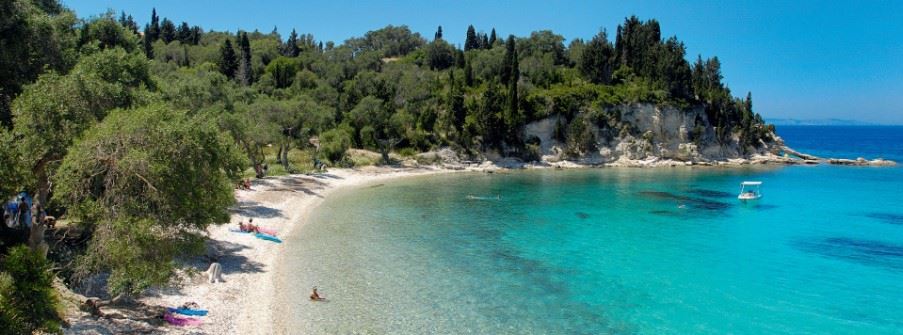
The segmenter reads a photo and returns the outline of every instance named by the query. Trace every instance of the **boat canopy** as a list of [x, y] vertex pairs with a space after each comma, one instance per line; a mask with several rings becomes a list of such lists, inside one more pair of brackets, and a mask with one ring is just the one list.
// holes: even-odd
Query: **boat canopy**
[[757, 186], [762, 184], [762, 182], [760, 181], [745, 181], [741, 183], [741, 185], [746, 186]]

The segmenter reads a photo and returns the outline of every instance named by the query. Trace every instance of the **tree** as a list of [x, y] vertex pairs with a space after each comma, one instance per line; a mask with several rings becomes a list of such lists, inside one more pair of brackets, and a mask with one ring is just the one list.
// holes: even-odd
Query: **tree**
[[582, 53], [579, 66], [581, 73], [589, 80], [594, 83], [601, 84], [610, 84], [614, 67], [614, 49], [607, 39], [607, 33], [603, 30], [596, 35], [585, 46]]
[[265, 70], [272, 78], [275, 84], [276, 88], [285, 88], [291, 86], [298, 70], [298, 63], [294, 59], [286, 57], [279, 57], [267, 65]]
[[191, 40], [190, 44], [195, 45], [199, 44], [200, 42], [203, 31], [199, 26], [193, 26], [191, 30]]
[[[517, 66], [517, 52], [515, 44], [515, 39], [513, 35], [509, 35], [508, 39], [506, 43], [506, 49], [502, 67], [500, 75], [501, 83], [505, 85], [508, 85], [512, 79], [515, 71], [514, 70]], [[518, 79], [514, 79], [515, 81]]]
[[155, 8], [153, 8], [150, 22], [145, 30], [145, 34], [150, 41], [153, 42], [160, 38], [161, 29], [159, 21], [159, 17], [157, 16]]
[[296, 57], [300, 54], [300, 50], [298, 46], [298, 35], [294, 28], [285, 43], [283, 47], [283, 55], [289, 57]]
[[183, 21], [180, 25], [177, 30], [176, 37], [182, 44], [193, 44], [191, 36], [191, 29], [188, 24], [188, 23]]
[[177, 33], [176, 28], [173, 22], [166, 18], [164, 18], [161, 25], [160, 30], [160, 38], [167, 44], [177, 39]]
[[521, 144], [520, 131], [523, 125], [524, 119], [521, 114], [519, 108], [518, 88], [519, 74], [520, 73], [519, 66], [518, 57], [515, 39], [513, 35], [509, 35], [506, 45], [507, 52], [506, 57], [510, 65], [509, 69], [510, 73], [508, 77], [508, 91], [506, 108], [503, 117], [505, 128], [505, 142], [510, 146], [517, 148]]
[[463, 91], [457, 82], [454, 77], [454, 71], [449, 71], [449, 77], [450, 87], [448, 101], [448, 109], [452, 115], [452, 125], [459, 135], [463, 133], [464, 124], [466, 115], [466, 111], [464, 103], [464, 96]]
[[473, 25], [469, 25], [467, 29], [465, 42], [464, 46], [464, 50], [467, 51], [472, 50], [479, 49], [480, 42], [477, 38], [475, 29]]
[[54, 73], [42, 75], [34, 84], [29, 85], [13, 103], [15, 122], [13, 131], [20, 136], [17, 144], [24, 165], [28, 167], [36, 185], [29, 189], [37, 189], [39, 201], [46, 204], [50, 190], [50, 176], [54, 174], [56, 167], [74, 141], [89, 127], [105, 117], [107, 112], [114, 108], [131, 106], [137, 98], [136, 91], [143, 87], [152, 87], [147, 60], [139, 54], [129, 54], [117, 47], [83, 57], [71, 72], [64, 76]]
[[85, 254], [79, 258], [77, 274], [83, 275], [96, 271], [110, 271], [109, 288], [112, 294], [134, 295], [150, 285], [164, 284], [173, 273], [175, 255], [203, 251], [200, 234], [209, 224], [229, 222], [228, 207], [234, 203], [233, 186], [247, 164], [233, 142], [208, 119], [190, 117], [187, 113], [173, 110], [164, 105], [153, 105], [134, 110], [116, 110], [84, 136], [67, 154], [55, 179], [64, 205], [93, 233]]
[[441, 71], [450, 67], [455, 64], [455, 49], [449, 44], [443, 40], [439, 39], [440, 40], [434, 40], [426, 49], [427, 58], [430, 69]]
[[233, 79], [238, 69], [238, 60], [231, 42], [232, 39], [226, 38], [220, 50], [220, 55], [218, 65], [220, 72], [228, 78]]
[[60, 332], [60, 317], [56, 311], [59, 307], [59, 299], [53, 287], [54, 277], [51, 268], [51, 263], [40, 254], [31, 250], [23, 245], [11, 249], [6, 258], [2, 260], [0, 276], [0, 324], [4, 325], [3, 331], [12, 334], [25, 334], [49, 332], [53, 333]]
[[437, 30], [434, 36], [434, 40], [441, 40], [442, 38], [442, 28], [441, 26], [442, 25], [438, 26]]
[[251, 67], [252, 56], [251, 52], [250, 43], [246, 32], [241, 32], [239, 40], [239, 49], [241, 53], [236, 76], [240, 84], [246, 86], [250, 85], [253, 80], [253, 75]]
[[146, 58], [150, 59], [154, 59], [153, 40], [152, 36], [150, 32], [151, 29], [149, 24], [145, 24], [144, 35], [142, 39], [142, 43]]
[[21, 91], [23, 86], [34, 81], [41, 74], [49, 71], [67, 72], [76, 61], [77, 52], [76, 48], [77, 38], [75, 32], [77, 20], [73, 12], [63, 9], [57, 1], [0, 1], [0, 126], [12, 127], [10, 103]]
[[465, 85], [471, 88], [474, 84], [474, 77], [472, 63], [471, 61], [466, 61], [464, 69], [464, 75]]
[[489, 37], [488, 44], [488, 48], [492, 48], [495, 44], [497, 39], [495, 28], [492, 28], [491, 33]]

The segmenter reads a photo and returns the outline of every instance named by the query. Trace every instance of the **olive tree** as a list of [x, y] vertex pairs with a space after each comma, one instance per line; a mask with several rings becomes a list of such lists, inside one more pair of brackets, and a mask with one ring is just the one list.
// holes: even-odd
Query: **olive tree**
[[109, 270], [111, 294], [134, 294], [151, 285], [165, 283], [175, 268], [174, 257], [185, 251], [198, 251], [201, 245], [200, 232], [211, 224], [228, 222], [228, 207], [234, 203], [233, 182], [239, 178], [247, 162], [230, 137], [219, 129], [215, 123], [203, 117], [190, 117], [187, 112], [174, 110], [165, 105], [152, 105], [144, 108], [115, 110], [107, 118], [86, 132], [83, 138], [71, 148], [63, 161], [55, 178], [62, 201], [69, 209], [69, 214], [85, 225], [93, 234], [87, 250], [78, 263], [77, 275]]

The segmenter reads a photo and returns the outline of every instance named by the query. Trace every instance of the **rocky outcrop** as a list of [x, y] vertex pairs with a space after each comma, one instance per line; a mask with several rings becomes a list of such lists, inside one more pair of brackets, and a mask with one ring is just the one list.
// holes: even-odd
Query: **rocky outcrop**
[[[713, 162], [767, 155], [783, 144], [776, 142], [768, 143], [760, 142], [756, 147], [741, 148], [739, 133], [726, 134], [719, 139], [717, 135], [717, 128], [710, 123], [703, 107], [680, 109], [674, 107], [649, 104], [631, 104], [614, 107], [607, 110], [606, 114], [617, 121], [608, 121], [600, 127], [597, 123], [588, 125], [594, 141], [593, 150], [574, 155], [572, 150], [568, 150], [568, 145], [556, 139], [556, 131], [561, 132], [561, 124], [566, 122], [562, 116], [556, 115], [530, 123], [525, 128], [526, 138], [539, 138], [539, 150], [544, 161], [554, 162], [568, 160], [594, 164], [604, 164], [627, 160], [667, 160], [679, 162]], [[571, 123], [583, 117], [582, 113], [574, 117]]]

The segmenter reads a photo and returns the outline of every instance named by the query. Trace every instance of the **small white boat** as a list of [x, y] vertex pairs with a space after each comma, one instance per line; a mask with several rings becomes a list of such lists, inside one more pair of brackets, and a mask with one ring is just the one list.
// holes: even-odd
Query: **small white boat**
[[737, 198], [742, 201], [752, 200], [756, 200], [762, 197], [760, 189], [762, 182], [760, 181], [745, 181], [741, 183], [740, 193]]

